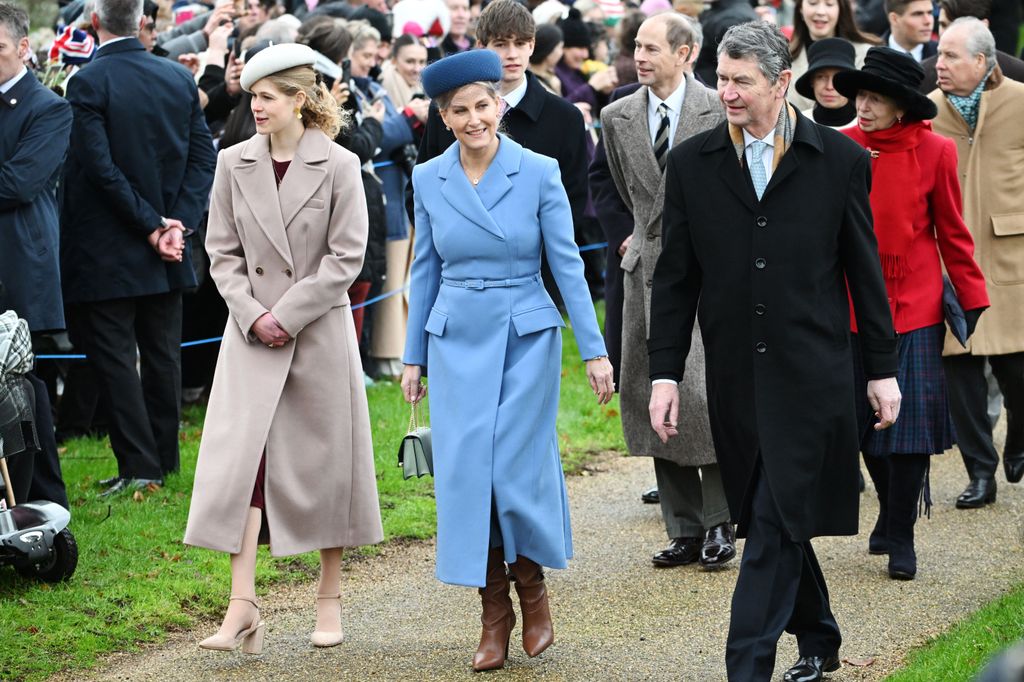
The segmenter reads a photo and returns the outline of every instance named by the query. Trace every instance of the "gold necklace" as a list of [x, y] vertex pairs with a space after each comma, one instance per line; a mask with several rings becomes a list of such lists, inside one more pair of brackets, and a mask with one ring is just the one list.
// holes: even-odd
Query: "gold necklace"
[[467, 169], [463, 166], [465, 172], [467, 177], [470, 181], [473, 186], [476, 187], [486, 172], [486, 169], [476, 177], [474, 178]]

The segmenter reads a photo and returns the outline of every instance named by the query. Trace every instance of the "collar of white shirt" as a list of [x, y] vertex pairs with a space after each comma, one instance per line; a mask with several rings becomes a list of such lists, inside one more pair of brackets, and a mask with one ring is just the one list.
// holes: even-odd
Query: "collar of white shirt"
[[745, 130], [743, 130], [744, 144], [747, 149], [754, 141], [761, 141], [773, 148], [774, 146], [775, 129], [770, 130], [766, 136], [762, 138], [757, 138]]
[[907, 50], [897, 43], [891, 32], [888, 41], [888, 46], [893, 49], [906, 54], [910, 54], [916, 61], [921, 62], [923, 58], [923, 54], [924, 44], [919, 44], [911, 50]]
[[12, 78], [4, 83], [0, 84], [0, 94], [5, 94], [19, 82], [27, 73], [27, 69], [24, 65], [20, 72]]
[[507, 108], [513, 108], [517, 106], [525, 96], [528, 84], [528, 79], [524, 78], [521, 84], [508, 93], [502, 96], [502, 98], [506, 104]]
[[649, 117], [653, 117], [657, 115], [657, 111], [660, 104], [664, 103], [669, 110], [671, 117], [678, 118], [680, 113], [685, 94], [686, 80], [683, 76], [679, 85], [664, 101], [654, 94], [653, 90], [648, 89], [648, 111]]

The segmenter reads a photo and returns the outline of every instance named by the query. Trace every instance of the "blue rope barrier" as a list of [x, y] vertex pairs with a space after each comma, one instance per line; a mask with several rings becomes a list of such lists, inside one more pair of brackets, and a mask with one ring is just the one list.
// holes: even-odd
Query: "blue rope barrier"
[[[400, 289], [393, 290], [352, 306], [351, 310], [355, 310], [369, 306], [396, 295], [406, 292], [409, 288], [408, 284]], [[83, 360], [88, 358], [83, 354], [41, 354], [34, 357], [38, 360]], [[211, 338], [183, 342], [180, 348], [185, 348], [221, 342], [224, 337], [213, 337]], [[607, 247], [607, 242], [579, 247], [580, 253]], [[384, 162], [387, 164], [392, 162]]]

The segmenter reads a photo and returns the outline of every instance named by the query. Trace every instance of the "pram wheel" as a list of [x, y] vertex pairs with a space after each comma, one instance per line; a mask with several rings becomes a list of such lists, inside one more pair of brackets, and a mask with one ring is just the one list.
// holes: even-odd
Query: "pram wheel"
[[69, 529], [65, 528], [54, 536], [52, 548], [49, 557], [41, 562], [34, 564], [29, 563], [16, 565], [15, 570], [24, 577], [36, 579], [51, 583], [57, 583], [69, 579], [76, 569], [78, 560], [78, 548], [74, 536]]

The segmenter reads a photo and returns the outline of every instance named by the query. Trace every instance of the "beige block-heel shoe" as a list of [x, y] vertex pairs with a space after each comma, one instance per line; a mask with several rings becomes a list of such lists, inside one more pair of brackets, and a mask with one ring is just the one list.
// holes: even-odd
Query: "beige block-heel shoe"
[[[342, 643], [344, 639], [344, 635], [340, 628], [340, 618], [339, 621], [339, 632], [315, 631], [311, 634], [310, 639], [313, 646], [321, 648], [333, 647]], [[317, 595], [316, 600], [340, 600], [341, 596], [340, 593], [326, 595]]]
[[198, 644], [200, 648], [217, 651], [233, 651], [241, 647], [242, 652], [248, 654], [258, 654], [262, 652], [265, 627], [265, 622], [260, 619], [259, 606], [255, 601], [246, 597], [231, 596], [229, 601], [234, 600], [245, 601], [253, 605], [256, 611], [250, 624], [233, 636], [217, 634], [205, 639]]

